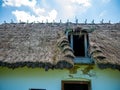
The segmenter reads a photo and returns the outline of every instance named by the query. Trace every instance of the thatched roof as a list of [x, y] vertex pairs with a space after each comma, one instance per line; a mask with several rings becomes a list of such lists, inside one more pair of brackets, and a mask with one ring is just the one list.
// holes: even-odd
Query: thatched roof
[[68, 42], [67, 38], [64, 33], [62, 29], [61, 31], [61, 28], [55, 27], [54, 28], [48, 25], [40, 24], [33, 24], [35, 25], [29, 24], [7, 24], [5, 25], [1, 25], [0, 34], [0, 66], [5, 66], [13, 68], [18, 67], [28, 66], [29, 67], [42, 67], [46, 69], [46, 70], [50, 68], [70, 68], [74, 65], [73, 60], [74, 56]]
[[119, 69], [120, 71], [120, 30], [114, 30], [116, 29], [110, 30], [98, 30], [100, 29], [96, 30], [92, 33], [90, 35], [91, 52], [91, 54], [93, 57], [95, 61], [101, 69], [102, 68], [108, 68]]
[[[0, 25], [0, 66], [6, 66], [10, 68], [22, 67], [25, 66], [34, 68], [35, 67], [41, 67], [46, 69], [47, 70], [51, 68], [51, 69], [58, 68], [72, 68], [74, 65], [74, 56], [73, 51], [70, 46], [67, 38], [65, 34], [65, 31], [68, 26], [65, 25], [67, 24], [41, 24], [38, 23], [34, 24], [4, 24]], [[116, 26], [112, 24], [110, 25], [79, 25], [71, 24], [68, 28], [73, 28], [82, 27], [82, 30], [87, 32], [91, 34], [89, 36], [90, 42], [90, 56], [94, 59], [96, 64], [101, 68], [106, 68], [108, 67], [118, 69], [120, 70], [120, 43], [120, 33], [119, 26]], [[87, 31], [90, 26], [91, 28], [91, 26], [97, 29], [95, 31], [91, 33], [92, 28], [88, 30], [90, 31]]]

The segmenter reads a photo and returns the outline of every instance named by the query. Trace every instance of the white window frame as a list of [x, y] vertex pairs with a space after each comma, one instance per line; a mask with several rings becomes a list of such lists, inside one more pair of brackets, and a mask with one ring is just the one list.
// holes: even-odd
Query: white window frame
[[[82, 33], [84, 34], [84, 38], [85, 42], [84, 40], [85, 50], [85, 57], [77, 57], [79, 56], [75, 57], [74, 62], [75, 63], [88, 64], [92, 64], [93, 62], [93, 60], [89, 57], [88, 53], [87, 49], [88, 51], [89, 44], [86, 43], [90, 41], [87, 41], [87, 33]], [[70, 36], [70, 45], [73, 50], [73, 44], [74, 46], [73, 41], [73, 35], [79, 35], [79, 33], [74, 33], [76, 34], [72, 33], [69, 33], [71, 34], [67, 33], [66, 32], [67, 38], [69, 34]]]

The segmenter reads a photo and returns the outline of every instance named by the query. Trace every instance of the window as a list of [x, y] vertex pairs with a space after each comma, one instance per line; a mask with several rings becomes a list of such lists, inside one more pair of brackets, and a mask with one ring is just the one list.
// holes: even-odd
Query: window
[[71, 33], [68, 35], [68, 39], [73, 50], [74, 51], [74, 55], [77, 57], [88, 57], [88, 45], [89, 47], [88, 38], [88, 34], [86, 33], [81, 34], [83, 35], [79, 35], [79, 33], [77, 34]]
[[74, 55], [76, 56], [85, 57], [85, 48], [84, 35], [78, 36], [80, 35], [73, 35], [73, 45]]
[[89, 37], [88, 32], [89, 34], [88, 30], [89, 31], [88, 29], [84, 29], [77, 27], [79, 28], [71, 29], [66, 29], [66, 31], [65, 31], [67, 38], [68, 36], [68, 40], [70, 44], [70, 45], [73, 50], [75, 56], [74, 61], [75, 64], [80, 64], [78, 63], [83, 64], [93, 64], [94, 62], [92, 58], [90, 57], [89, 46]]
[[91, 85], [90, 81], [62, 81], [62, 90], [91, 90], [91, 88], [90, 83]]
[[45, 90], [47, 89], [43, 89], [32, 88], [30, 89], [28, 90]]

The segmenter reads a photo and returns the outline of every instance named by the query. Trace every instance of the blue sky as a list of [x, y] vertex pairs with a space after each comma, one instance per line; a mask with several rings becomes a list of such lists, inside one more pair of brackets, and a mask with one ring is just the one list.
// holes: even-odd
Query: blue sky
[[91, 22], [94, 19], [95, 22], [97, 23], [104, 19], [104, 22], [108, 22], [109, 20], [113, 23], [116, 23], [120, 21], [120, 0], [0, 0], [0, 23], [3, 23], [4, 21], [9, 22], [11, 22], [11, 18], [14, 22], [24, 21], [22, 22], [28, 22], [26, 21], [33, 22], [46, 22], [47, 19], [49, 21], [47, 22], [52, 22], [54, 20], [58, 23], [61, 18], [62, 22], [66, 22], [68, 18], [70, 20], [68, 21], [75, 22], [75, 18], [77, 18], [79, 22], [84, 22], [86, 18], [87, 20], [87, 22]]

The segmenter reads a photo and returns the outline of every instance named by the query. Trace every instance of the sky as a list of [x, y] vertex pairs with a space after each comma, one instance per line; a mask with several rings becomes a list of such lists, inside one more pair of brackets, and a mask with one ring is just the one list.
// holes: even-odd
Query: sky
[[84, 23], [84, 22], [87, 18], [87, 22], [90, 23], [93, 19], [95, 23], [99, 23], [103, 18], [105, 23], [109, 22], [110, 19], [111, 23], [115, 23], [120, 22], [120, 0], [0, 0], [0, 23], [4, 23], [4, 21], [9, 22], [13, 21], [14, 22], [51, 22], [55, 21], [56, 22], [60, 22], [60, 20], [63, 22], [67, 22], [68, 19], [71, 22], [75, 22], [75, 21], [77, 18], [79, 23]]

